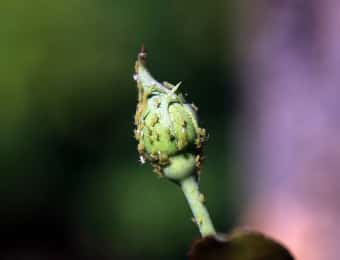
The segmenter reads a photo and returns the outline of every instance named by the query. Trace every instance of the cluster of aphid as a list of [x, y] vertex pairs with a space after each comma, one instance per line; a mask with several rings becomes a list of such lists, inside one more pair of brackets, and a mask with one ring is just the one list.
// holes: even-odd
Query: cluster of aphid
[[151, 163], [156, 173], [162, 176], [168, 171], [171, 171], [170, 166], [178, 161], [188, 161], [183, 167], [192, 168], [192, 174], [198, 174], [201, 167], [203, 142], [206, 140], [206, 133], [205, 129], [199, 127], [196, 115], [197, 107], [192, 104], [188, 104], [181, 93], [178, 93], [179, 84], [175, 85], [165, 82], [162, 84], [153, 79], [145, 67], [146, 53], [143, 49], [139, 55], [135, 67], [135, 71], [134, 78], [137, 83], [138, 93], [138, 102], [135, 117], [135, 122], [136, 128], [134, 132], [135, 137], [138, 142], [138, 149], [141, 163], [148, 161]]

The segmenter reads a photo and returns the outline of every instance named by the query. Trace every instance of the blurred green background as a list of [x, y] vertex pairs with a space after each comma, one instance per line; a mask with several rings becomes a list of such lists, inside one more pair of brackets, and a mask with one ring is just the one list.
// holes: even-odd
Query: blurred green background
[[205, 151], [206, 158], [201, 179], [202, 191], [206, 194], [208, 207], [218, 230], [227, 232], [236, 223], [242, 200], [238, 163], [233, 154], [233, 128], [238, 112], [237, 74], [232, 53], [234, 24], [232, 2], [220, 0], [212, 1], [165, 1], [81, 0], [38, 1], [1, 0], [0, 5], [0, 67], [1, 71], [0, 84], [0, 155], [1, 164], [0, 187], [1, 201], [0, 205], [1, 255], [10, 259], [14, 256], [34, 256], [38, 259], [48, 259], [52, 256], [81, 258], [86, 256], [128, 259], [185, 259], [190, 242], [200, 235], [191, 220], [191, 213], [179, 188], [156, 177], [149, 166], [140, 166], [133, 136], [133, 119], [136, 103], [136, 88], [132, 78], [134, 62], [142, 42], [146, 45], [149, 55], [149, 67], [155, 78], [173, 83], [183, 81], [182, 88], [199, 108], [200, 120], [211, 136]]

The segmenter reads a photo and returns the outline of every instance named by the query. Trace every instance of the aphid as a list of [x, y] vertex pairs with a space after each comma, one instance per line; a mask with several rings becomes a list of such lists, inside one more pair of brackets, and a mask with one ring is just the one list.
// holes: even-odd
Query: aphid
[[155, 98], [154, 101], [155, 104], [157, 108], [159, 108], [161, 104], [161, 102], [159, 98]]
[[145, 162], [145, 158], [142, 154], [141, 156], [140, 154], [139, 161], [141, 164], [145, 164], [146, 160]]
[[203, 128], [198, 128], [198, 132], [201, 137], [204, 138], [205, 138], [206, 134], [206, 130]]
[[186, 127], [186, 121], [184, 119], [180, 118], [179, 120], [178, 118], [178, 122], [180, 126], [185, 127]]
[[200, 155], [198, 155], [195, 157], [195, 161], [198, 162], [200, 161]]
[[159, 121], [159, 116], [158, 115], [154, 115], [156, 116], [152, 118], [150, 123], [153, 128]]
[[198, 107], [193, 103], [192, 102], [191, 106], [193, 109], [193, 110], [197, 112], [198, 111]]
[[159, 153], [159, 163], [162, 165], [167, 165], [169, 162], [168, 155], [164, 153]]
[[145, 126], [143, 121], [142, 121], [139, 126], [140, 126], [140, 129], [143, 129]]
[[134, 129], [134, 135], [135, 139], [139, 140], [140, 135], [139, 134], [139, 130], [138, 129]]
[[153, 169], [153, 170], [157, 175], [159, 177], [163, 177], [162, 171], [162, 167], [156, 163], [152, 163]]
[[199, 198], [199, 199], [203, 204], [205, 202], [205, 198], [204, 194], [200, 193]]
[[153, 149], [151, 152], [150, 157], [151, 155], [151, 159], [155, 160], [159, 159], [158, 158], [156, 151]]
[[137, 148], [140, 153], [144, 152], [145, 148], [144, 144], [141, 142], [139, 143]]
[[178, 139], [177, 145], [177, 149], [181, 150], [182, 149], [188, 144], [186, 143], [188, 143], [186, 138], [185, 137], [181, 137], [183, 138]]
[[148, 131], [148, 135], [150, 138], [153, 134], [152, 128], [151, 130], [149, 127]]

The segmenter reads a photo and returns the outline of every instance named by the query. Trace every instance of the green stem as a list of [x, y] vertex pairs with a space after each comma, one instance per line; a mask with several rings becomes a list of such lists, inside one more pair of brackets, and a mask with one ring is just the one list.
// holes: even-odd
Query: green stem
[[194, 177], [190, 176], [190, 177], [186, 178], [180, 182], [181, 189], [182, 189], [188, 202], [193, 214], [196, 223], [202, 236], [203, 237], [209, 235], [217, 234], [215, 230], [208, 212], [206, 208], [203, 203], [204, 199], [203, 193], [202, 195], [199, 190], [198, 183]]

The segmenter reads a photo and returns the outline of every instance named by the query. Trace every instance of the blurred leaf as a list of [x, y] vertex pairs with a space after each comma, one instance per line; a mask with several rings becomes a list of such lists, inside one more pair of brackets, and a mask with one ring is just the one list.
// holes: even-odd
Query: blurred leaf
[[218, 234], [220, 235], [205, 237], [195, 241], [192, 246], [189, 253], [189, 260], [292, 260], [294, 259], [286, 248], [285, 248], [277, 242], [268, 237], [267, 237], [260, 233], [251, 231], [237, 230], [230, 235]]

